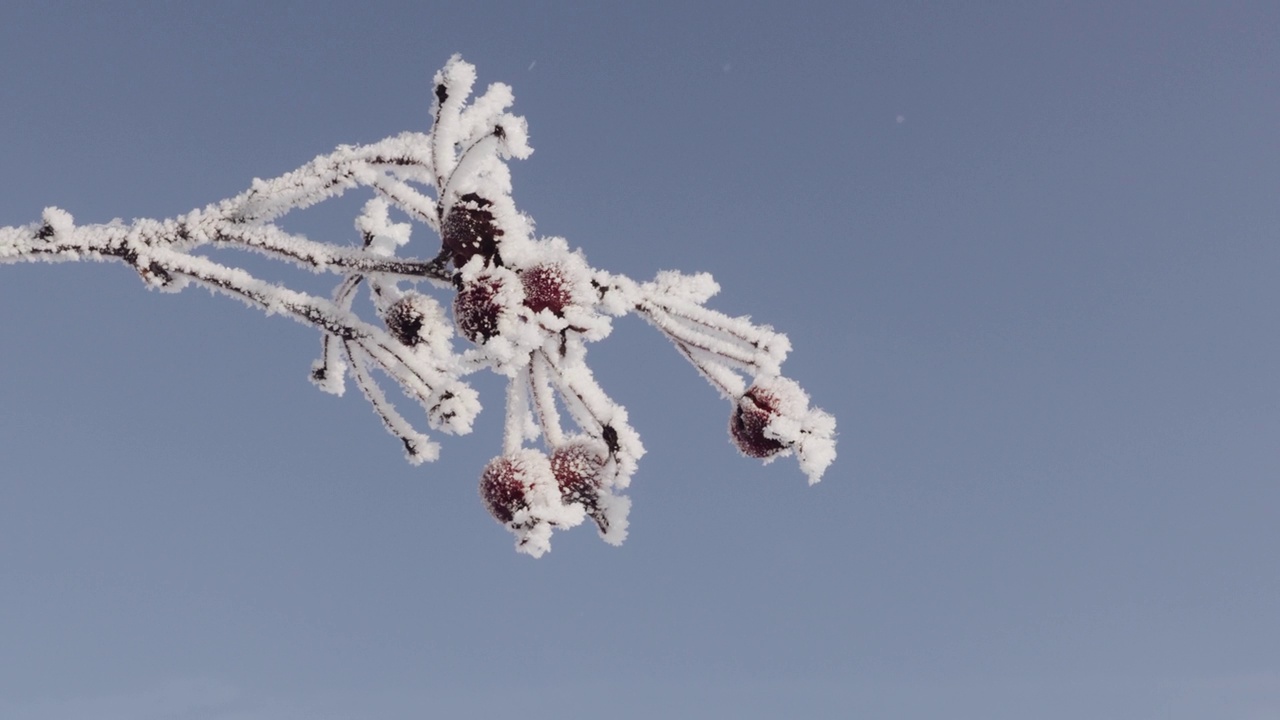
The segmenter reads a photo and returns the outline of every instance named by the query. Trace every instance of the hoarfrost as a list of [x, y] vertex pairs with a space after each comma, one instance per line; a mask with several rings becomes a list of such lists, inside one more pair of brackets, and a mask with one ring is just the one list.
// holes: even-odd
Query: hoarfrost
[[[791, 343], [774, 328], [705, 307], [720, 289], [710, 274], [663, 271], [647, 283], [593, 268], [563, 237], [536, 237], [534, 222], [514, 204], [508, 161], [531, 155], [526, 121], [508, 112], [515, 99], [509, 86], [497, 82], [472, 99], [476, 70], [455, 54], [434, 77], [431, 132], [408, 132], [362, 146], [344, 146], [276, 179], [254, 179], [246, 192], [175, 218], [78, 226], [68, 211], [48, 207], [37, 224], [0, 229], [0, 262], [101, 260], [129, 264], [150, 288], [175, 292], [192, 283], [273, 314], [283, 314], [320, 331], [322, 352], [311, 368], [310, 380], [323, 392], [342, 395], [350, 377], [413, 464], [438, 459], [440, 446], [394, 406], [380, 385], [388, 381], [423, 412], [428, 427], [450, 434], [468, 434], [482, 405], [465, 377], [484, 369], [508, 378], [502, 454], [482, 473], [482, 494], [494, 515], [516, 536], [517, 550], [538, 557], [549, 550], [553, 531], [593, 519], [603, 540], [616, 545], [626, 539], [631, 501], [625, 494], [645, 449], [625, 410], [599, 386], [586, 362], [586, 344], [609, 336], [613, 318], [635, 313], [664, 335], [730, 405], [731, 437], [743, 453], [767, 461], [794, 454], [811, 484], [817, 482], [835, 458], [835, 419], [811, 404], [803, 388], [780, 372]], [[344, 246], [313, 241], [280, 228], [276, 219], [359, 187], [373, 194], [354, 221], [355, 243]], [[247, 249], [338, 280], [328, 298], [300, 292], [210, 259], [204, 250], [225, 246]], [[441, 236], [441, 250], [431, 259], [402, 256], [416, 221]], [[557, 477], [547, 456], [572, 446], [593, 460], [568, 464], [573, 478]], [[366, 287], [377, 319], [365, 320], [352, 308], [355, 295]], [[432, 292], [452, 291], [452, 318]], [[455, 327], [466, 347], [457, 349]]]

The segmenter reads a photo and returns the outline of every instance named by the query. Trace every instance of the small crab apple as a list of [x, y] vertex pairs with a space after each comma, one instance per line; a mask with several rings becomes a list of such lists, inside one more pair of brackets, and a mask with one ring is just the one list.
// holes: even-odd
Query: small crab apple
[[490, 209], [492, 202], [474, 193], [463, 194], [449, 209], [441, 224], [441, 234], [443, 249], [450, 254], [455, 267], [462, 268], [474, 255], [480, 255], [487, 260], [497, 257], [497, 238], [505, 233], [494, 224], [494, 215]]
[[500, 275], [486, 274], [469, 281], [464, 281], [453, 302], [454, 318], [459, 331], [466, 337], [476, 343], [483, 343], [498, 334], [500, 317], [508, 310], [501, 296], [507, 281]]
[[520, 276], [525, 294], [524, 305], [536, 313], [549, 309], [556, 317], [563, 317], [564, 310], [572, 301], [571, 285], [564, 268], [556, 263], [544, 263], [521, 271]]
[[779, 414], [781, 400], [778, 395], [767, 388], [757, 384], [751, 386], [738, 400], [730, 420], [730, 433], [734, 443], [743, 454], [749, 457], [761, 459], [771, 457], [786, 449], [787, 445], [775, 438], [766, 436], [765, 429]]
[[418, 293], [408, 293], [388, 307], [384, 313], [384, 321], [391, 334], [400, 342], [409, 347], [414, 347], [426, 339], [424, 328], [429, 331], [434, 327], [441, 314], [441, 310], [434, 299]]
[[511, 456], [505, 455], [493, 459], [487, 464], [482, 473], [479, 488], [480, 494], [489, 512], [499, 523], [508, 524], [512, 522], [516, 513], [529, 507], [529, 493], [532, 488], [532, 483], [524, 466]]
[[601, 474], [607, 459], [604, 447], [600, 443], [584, 438], [569, 441], [554, 450], [550, 458], [550, 465], [564, 503], [580, 503], [604, 533], [608, 531], [608, 524], [600, 507]]

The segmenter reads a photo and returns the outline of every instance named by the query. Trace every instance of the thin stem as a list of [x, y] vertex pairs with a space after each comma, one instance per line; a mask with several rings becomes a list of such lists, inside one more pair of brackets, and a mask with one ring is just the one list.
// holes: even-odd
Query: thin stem
[[745, 384], [737, 374], [723, 365], [708, 360], [702, 351], [696, 350], [678, 341], [673, 341], [677, 348], [708, 382], [726, 399], [735, 400], [745, 392]]
[[638, 307], [639, 313], [654, 326], [675, 341], [721, 357], [742, 366], [754, 369], [759, 366], [756, 354], [750, 350], [722, 340], [699, 328], [689, 326], [674, 318], [663, 310], [643, 302]]
[[342, 341], [356, 383], [379, 417], [388, 431], [402, 442], [411, 461], [416, 463], [437, 458], [439, 451], [438, 445], [416, 430], [394, 407], [386, 398], [380, 387], [368, 371], [366, 366], [368, 359], [351, 341]]
[[272, 226], [240, 226], [223, 224], [214, 232], [213, 239], [217, 243], [239, 245], [287, 260], [313, 271], [356, 272], [363, 274], [383, 274], [414, 278], [424, 278], [446, 282], [452, 277], [433, 261], [391, 258], [378, 255], [354, 248], [348, 248], [312, 241], [300, 236], [290, 234]]
[[528, 430], [531, 424], [527, 383], [527, 369], [523, 369], [508, 379], [506, 401], [503, 443], [504, 454], [511, 454], [521, 449], [529, 434]]
[[536, 352], [532, 355], [529, 370], [530, 393], [533, 399], [540, 425], [547, 444], [553, 448], [558, 447], [564, 443], [564, 434], [549, 379], [546, 359], [541, 352]]

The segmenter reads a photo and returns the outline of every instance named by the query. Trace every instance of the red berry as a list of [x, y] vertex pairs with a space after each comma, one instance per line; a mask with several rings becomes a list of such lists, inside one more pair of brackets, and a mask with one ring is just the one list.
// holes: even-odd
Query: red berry
[[550, 460], [552, 472], [556, 480], [564, 503], [580, 503], [600, 527], [602, 532], [607, 532], [607, 523], [599, 506], [599, 495], [601, 483], [600, 474], [606, 462], [606, 457], [601, 447], [591, 441], [573, 441], [553, 450]]
[[735, 444], [744, 455], [755, 458], [768, 458], [785, 449], [786, 445], [775, 438], [767, 437], [764, 432], [765, 428], [778, 413], [779, 399], [775, 394], [758, 386], [753, 385], [739, 399], [730, 421], [730, 434]]
[[497, 256], [497, 238], [505, 233], [494, 224], [494, 214], [486, 208], [492, 207], [492, 202], [474, 193], [467, 193], [459, 198], [448, 210], [441, 225], [441, 236], [444, 250], [450, 254], [455, 267], [461, 268], [472, 257], [478, 254], [488, 260]]
[[562, 266], [554, 264], [545, 264], [535, 266], [521, 272], [521, 278], [525, 294], [524, 305], [536, 313], [548, 308], [555, 316], [563, 316], [563, 311], [572, 301], [570, 286]]
[[499, 320], [505, 309], [498, 296], [503, 287], [503, 281], [500, 277], [483, 276], [465, 285], [455, 296], [453, 306], [455, 322], [460, 332], [466, 337], [476, 343], [483, 343], [498, 333]]
[[512, 522], [516, 513], [529, 507], [528, 492], [531, 487], [523, 467], [507, 456], [501, 456], [489, 462], [482, 473], [479, 488], [481, 496], [490, 514], [500, 523], [507, 524]]
[[418, 304], [421, 296], [410, 294], [397, 301], [389, 307], [385, 313], [384, 321], [392, 335], [403, 344], [410, 347], [416, 346], [421, 340], [421, 331], [423, 327], [425, 316]]
[[550, 459], [552, 471], [556, 479], [564, 502], [581, 502], [589, 511], [597, 504], [600, 481], [599, 474], [606, 460], [597, 449], [588, 443], [572, 442], [554, 450]]

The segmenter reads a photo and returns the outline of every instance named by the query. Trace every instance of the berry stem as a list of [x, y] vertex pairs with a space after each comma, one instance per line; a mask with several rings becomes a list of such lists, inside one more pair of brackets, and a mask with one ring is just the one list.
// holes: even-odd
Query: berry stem
[[503, 454], [511, 454], [521, 449], [526, 439], [534, 439], [536, 435], [536, 427], [533, 423], [530, 409], [528, 384], [529, 380], [527, 366], [519, 370], [509, 378], [507, 386], [503, 444]]
[[359, 249], [341, 247], [326, 243], [315, 242], [270, 226], [248, 226], [224, 224], [215, 229], [210, 239], [216, 244], [237, 246], [258, 251], [264, 254], [286, 260], [315, 271], [356, 272], [364, 274], [383, 274], [408, 278], [425, 278], [442, 282], [449, 281], [449, 276], [431, 262], [409, 258], [397, 258], [377, 256]]
[[746, 384], [739, 375], [715, 359], [715, 356], [708, 357], [708, 353], [704, 350], [692, 348], [682, 342], [672, 339], [677, 348], [695, 368], [703, 378], [707, 380], [724, 398], [733, 401], [742, 395], [746, 388]]
[[548, 377], [548, 362], [541, 352], [535, 352], [531, 358], [529, 378], [530, 390], [537, 412], [537, 416], [547, 443], [552, 448], [562, 445], [564, 441], [564, 435], [554, 397], [554, 392]]
[[617, 463], [615, 482], [621, 487], [625, 487], [635, 470], [637, 461], [645, 452], [637, 433], [628, 423], [625, 410], [610, 399], [597, 384], [585, 366], [573, 368], [574, 372], [569, 372], [558, 364], [557, 360], [543, 350], [539, 350], [550, 371], [549, 375], [579, 427], [589, 435], [604, 442]]
[[439, 452], [439, 446], [425, 435], [417, 432], [409, 422], [405, 420], [387, 399], [381, 389], [368, 370], [369, 357], [350, 341], [343, 341], [343, 347], [348, 358], [352, 374], [358, 387], [390, 433], [402, 441], [410, 461], [416, 464], [437, 459]]
[[[348, 365], [339, 351], [342, 339], [331, 333], [322, 331], [321, 336], [322, 346], [320, 359], [313, 367], [311, 378], [316, 385], [326, 392], [340, 396], [345, 388], [345, 371]], [[364, 276], [353, 274], [345, 277], [333, 291], [333, 302], [344, 311], [350, 311], [351, 305], [355, 290]]]
[[[391, 177], [384, 176], [373, 179], [370, 183], [371, 187], [390, 202], [422, 222], [435, 231], [439, 233], [439, 223], [436, 214], [437, 203], [429, 197], [418, 191], [403, 181]], [[448, 280], [448, 275], [433, 279]]]
[[641, 315], [653, 325], [675, 342], [713, 354], [752, 372], [757, 371], [760, 367], [757, 354], [750, 349], [734, 343], [726, 341], [707, 331], [706, 326], [691, 326], [673, 316], [664, 309], [645, 303], [637, 307]]

